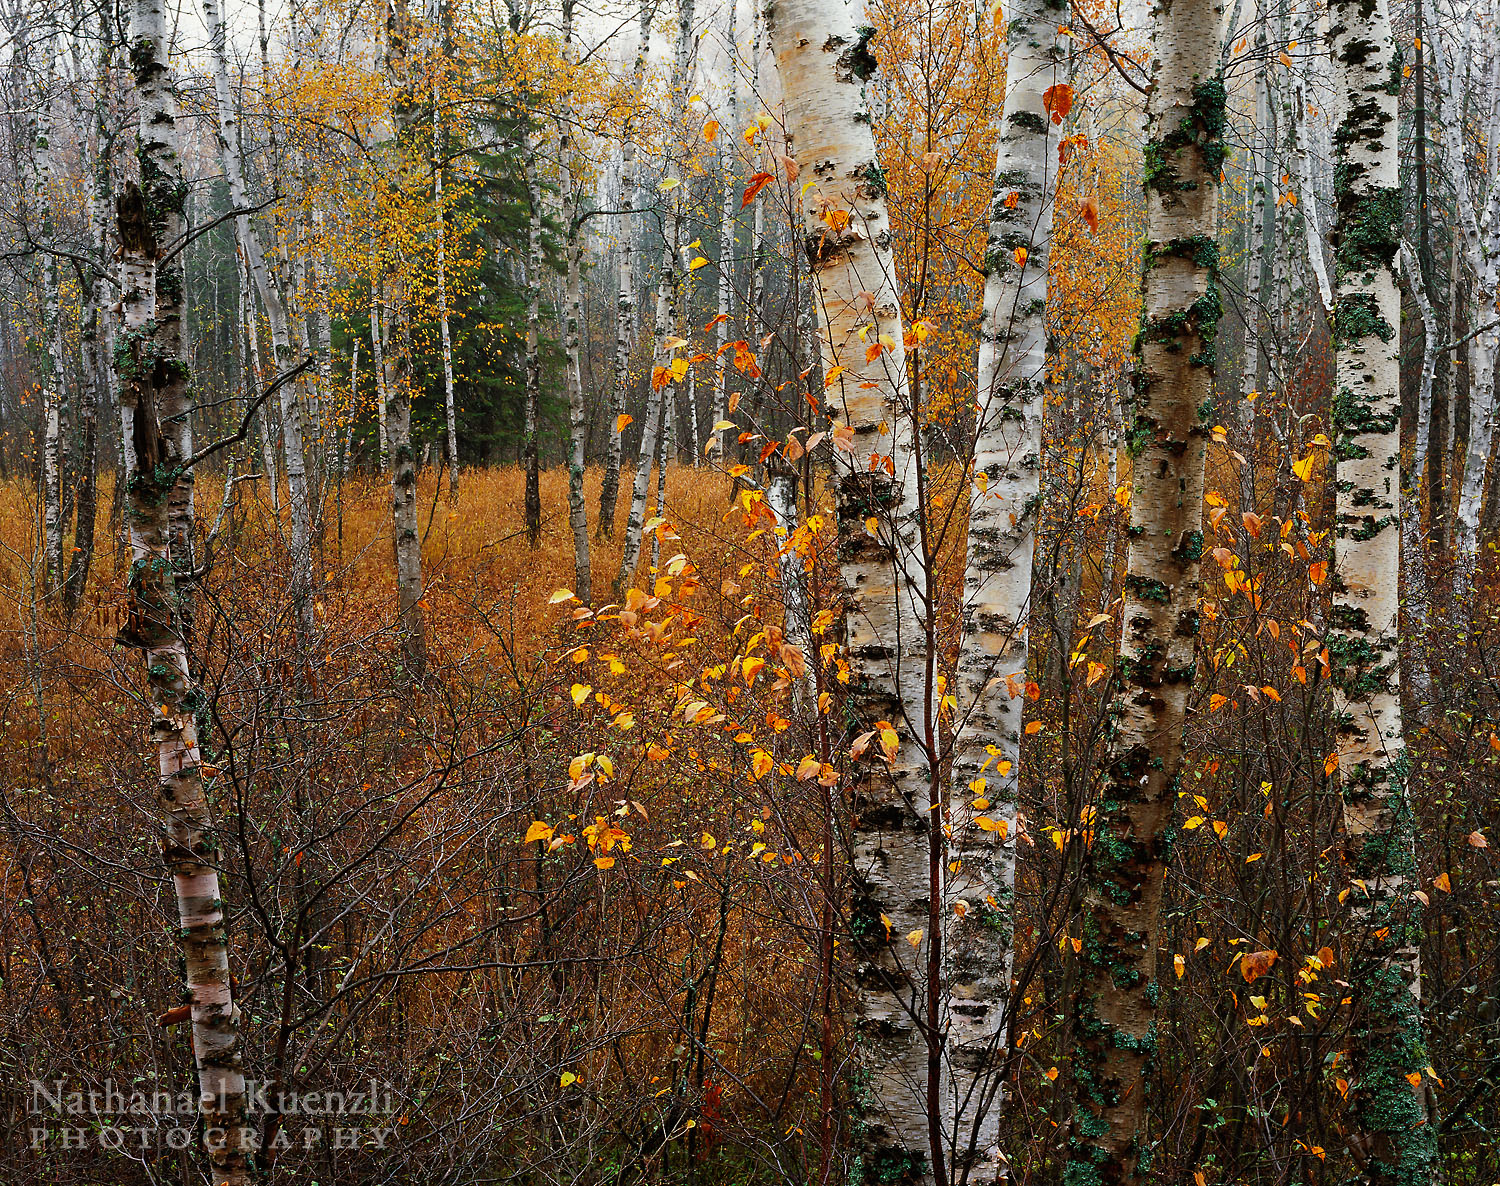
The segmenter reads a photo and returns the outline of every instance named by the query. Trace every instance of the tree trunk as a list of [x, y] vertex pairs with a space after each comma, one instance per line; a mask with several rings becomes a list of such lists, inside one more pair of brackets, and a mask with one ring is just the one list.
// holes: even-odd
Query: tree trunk
[[728, 4], [726, 43], [727, 61], [726, 68], [727, 88], [724, 117], [720, 131], [721, 209], [720, 213], [714, 385], [711, 398], [712, 436], [716, 461], [722, 465], [726, 457], [724, 429], [716, 427], [728, 417], [728, 343], [734, 291], [735, 258], [737, 249], [735, 195], [738, 157], [736, 146], [739, 139], [737, 96], [738, 78], [737, 3]]
[[[621, 417], [625, 412], [630, 385], [630, 359], [636, 335], [635, 248], [638, 220], [635, 204], [638, 199], [637, 156], [632, 108], [627, 114], [621, 132], [620, 213], [618, 217], [618, 285], [614, 367], [609, 414], [608, 435], [596, 533], [598, 539], [612, 538], [617, 505], [623, 453]], [[651, 27], [657, 8], [657, 0], [642, 0], [635, 62], [633, 70], [633, 93], [642, 94]]]
[[121, 262], [122, 338], [117, 351], [132, 559], [128, 588], [128, 621], [119, 641], [142, 648], [151, 694], [151, 735], [159, 756], [159, 810], [164, 833], [164, 862], [176, 895], [186, 998], [191, 1007], [192, 1034], [206, 1144], [217, 1182], [238, 1186], [248, 1180], [248, 1130], [239, 1034], [240, 1016], [232, 997], [224, 907], [216, 867], [221, 853], [205, 794], [196, 730], [202, 695], [190, 676], [180, 593], [176, 581], [181, 565], [173, 556], [172, 496], [180, 483], [183, 433], [162, 428], [161, 419], [188, 383], [175, 323], [161, 314], [160, 233], [175, 238], [181, 224], [183, 191], [176, 140], [177, 98], [169, 70], [167, 9], [157, 0], [136, 0], [131, 11], [131, 63], [139, 111], [139, 147], [147, 182], [145, 192], [130, 183], [116, 203]]
[[986, 278], [978, 360], [978, 402], [964, 588], [963, 634], [955, 674], [957, 699], [949, 821], [953, 861], [960, 869], [949, 878], [948, 1034], [951, 1083], [945, 1096], [956, 1171], [963, 1165], [977, 1184], [1004, 1177], [1006, 1163], [998, 1142], [1006, 1052], [1005, 1039], [1013, 949], [1011, 945], [1022, 718], [1028, 646], [1026, 617], [1030, 600], [1042, 446], [1042, 401], [1046, 380], [1046, 303], [1053, 207], [1054, 127], [1046, 90], [1058, 81], [1060, 12], [1044, 0], [1014, 0], [1006, 10], [1008, 54], [985, 258]]
[[[862, 1098], [864, 1171], [872, 1181], [944, 1180], [933, 1013], [941, 987], [929, 975], [940, 956], [941, 936], [930, 924], [934, 903], [932, 821], [926, 698], [932, 673], [914, 428], [884, 186], [871, 129], [866, 87], [878, 65], [869, 48], [874, 31], [838, 0], [784, 0], [765, 15], [784, 93], [788, 150], [811, 183], [797, 240], [810, 261], [822, 319], [824, 372], [837, 378], [822, 394], [837, 427], [834, 482], [846, 600], [845, 633], [851, 672], [847, 705], [863, 728], [877, 733], [852, 776], [854, 844], [854, 938], [859, 962], [856, 1021], [869, 1074]], [[872, 342], [884, 347], [875, 359], [866, 356]], [[753, 305], [747, 309], [747, 329], [757, 324]]]
[[652, 468], [657, 452], [659, 435], [664, 432], [664, 419], [670, 408], [670, 398], [665, 392], [671, 387], [670, 368], [670, 350], [664, 353], [660, 347], [667, 340], [669, 327], [673, 324], [673, 287], [675, 274], [670, 249], [664, 252], [664, 264], [657, 290], [654, 339], [657, 347], [632, 489], [630, 507], [625, 529], [621, 563], [612, 588], [614, 599], [619, 600], [630, 585], [639, 561]]
[[1366, 1182], [1379, 1186], [1430, 1182], [1435, 1162], [1433, 1127], [1427, 1123], [1419, 971], [1420, 910], [1412, 895], [1416, 881], [1413, 812], [1407, 797], [1398, 668], [1399, 507], [1401, 480], [1398, 334], [1401, 310], [1395, 270], [1403, 203], [1398, 177], [1396, 80], [1400, 69], [1386, 0], [1334, 0], [1328, 13], [1341, 121], [1335, 135], [1334, 453], [1337, 499], [1332, 608], [1326, 642], [1334, 683], [1346, 872], [1359, 882], [1350, 898], [1353, 956], [1348, 973], [1351, 1000], [1349, 1144], [1363, 1153]]
[[373, 367], [377, 391], [377, 415], [378, 461], [379, 472], [383, 474], [390, 472], [390, 443], [388, 417], [389, 376], [386, 363], [383, 320], [382, 314], [384, 285], [383, 276], [378, 272], [371, 278], [371, 294], [369, 310]]
[[1423, 327], [1423, 350], [1411, 467], [1403, 476], [1400, 517], [1401, 598], [1406, 620], [1400, 640], [1409, 701], [1419, 722], [1430, 726], [1434, 717], [1433, 686], [1427, 651], [1427, 630], [1432, 590], [1422, 523], [1422, 481], [1429, 449], [1434, 377], [1438, 358], [1438, 323], [1418, 262], [1402, 247], [1401, 257]]
[[438, 85], [435, 79], [432, 90], [432, 160], [436, 232], [436, 291], [444, 381], [446, 447], [449, 475], [449, 500], [456, 500], [459, 484], [459, 464], [454, 373], [446, 279], [446, 227], [444, 185], [443, 140], [439, 113], [441, 98]]
[[956, 670], [958, 715], [955, 727], [949, 821], [952, 858], [960, 868], [949, 880], [948, 1033], [951, 1082], [946, 1097], [956, 1173], [962, 1165], [977, 1184], [1004, 1178], [1007, 1164], [998, 1144], [1006, 1050], [1021, 733], [1028, 645], [1027, 631], [1042, 449], [1041, 412], [1045, 383], [1047, 276], [1053, 212], [1053, 121], [1044, 96], [1057, 79], [1059, 11], [1040, 0], [1020, 0], [1007, 6], [1007, 78], [991, 202], [978, 366], [978, 404], [965, 575], [963, 634]]
[[[416, 458], [411, 435], [411, 411], [413, 356], [411, 337], [411, 309], [404, 281], [393, 317], [401, 329], [400, 343], [393, 343], [394, 354], [387, 392], [387, 423], [390, 435], [393, 546], [399, 623], [406, 678], [418, 683], [425, 677], [427, 654], [418, 514]], [[414, 104], [414, 86], [408, 57], [411, 28], [406, 0], [391, 0], [387, 28], [386, 67], [398, 91], [392, 103], [398, 154], [414, 152], [413, 135], [417, 114]]]
[[538, 426], [541, 376], [539, 349], [543, 260], [542, 243], [542, 198], [536, 160], [537, 147], [534, 137], [528, 132], [525, 172], [530, 208], [528, 227], [528, 250], [525, 268], [526, 285], [528, 294], [524, 367], [525, 375], [525, 401], [522, 454], [525, 471], [525, 516], [529, 543], [534, 548], [539, 545], [542, 521]]
[[[289, 582], [301, 645], [306, 649], [316, 633], [313, 602], [311, 493], [308, 485], [302, 414], [294, 384], [286, 383], [279, 392], [284, 462], [291, 522], [291, 570]], [[227, 71], [224, 23], [216, 0], [204, 0], [201, 5], [207, 30], [214, 81], [220, 154], [233, 209], [247, 209], [248, 204], [238, 123]], [[285, 307], [279, 289], [270, 276], [258, 230], [248, 213], [234, 219], [238, 245], [269, 322], [274, 369], [278, 375], [296, 366]], [[255, 334], [253, 319], [248, 332]]]
[[[565, 106], [566, 118], [559, 129], [559, 153], [561, 164], [561, 183], [566, 224], [566, 287], [564, 323], [566, 381], [570, 429], [568, 499], [575, 554], [575, 594], [584, 605], [591, 601], [591, 572], [587, 510], [584, 492], [587, 423], [582, 376], [582, 326], [583, 310], [581, 277], [580, 214], [581, 193], [576, 190], [573, 132], [570, 106]], [[563, 51], [565, 64], [571, 66], [577, 55], [573, 38], [574, 0], [562, 0]]]
[[1143, 312], [1130, 442], [1134, 463], [1121, 644], [1115, 676], [1113, 750], [1094, 818], [1094, 840], [1088, 851], [1074, 1070], [1078, 1112], [1068, 1140], [1068, 1174], [1080, 1180], [1133, 1185], [1144, 1180], [1140, 1161], [1150, 1144], [1144, 1125], [1155, 1058], [1156, 971], [1167, 827], [1183, 772], [1185, 719], [1196, 653], [1206, 437], [1214, 387], [1214, 342], [1221, 310], [1217, 289], [1216, 211], [1227, 100], [1217, 56], [1221, 9], [1211, 0], [1183, 0], [1155, 10], [1155, 75], [1147, 107], [1144, 181], [1147, 209]]

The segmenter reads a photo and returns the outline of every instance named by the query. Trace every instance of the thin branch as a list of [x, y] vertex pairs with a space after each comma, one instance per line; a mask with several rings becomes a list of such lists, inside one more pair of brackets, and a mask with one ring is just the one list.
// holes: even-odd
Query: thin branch
[[281, 195], [277, 194], [254, 206], [232, 209], [206, 223], [187, 231], [162, 254], [158, 263], [164, 263], [182, 251], [199, 237], [225, 222], [236, 218], [255, 214], [274, 204], [281, 199]]
[[190, 469], [220, 450], [246, 439], [255, 414], [266, 401], [284, 385], [295, 380], [312, 366], [315, 360], [310, 354], [294, 367], [280, 374], [253, 402], [247, 409], [238, 430], [234, 433], [210, 444], [199, 450], [180, 466], [182, 472]]

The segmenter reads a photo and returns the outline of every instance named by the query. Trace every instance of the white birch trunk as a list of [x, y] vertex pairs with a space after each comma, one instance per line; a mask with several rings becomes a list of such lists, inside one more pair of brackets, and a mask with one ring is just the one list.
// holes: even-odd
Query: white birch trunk
[[439, 115], [440, 95], [438, 84], [434, 81], [432, 92], [432, 158], [436, 247], [436, 292], [444, 382], [446, 445], [449, 479], [449, 500], [457, 498], [459, 483], [459, 469], [454, 372], [446, 278], [446, 222], [442, 133]]
[[[413, 356], [409, 294], [403, 277], [391, 319], [400, 329], [400, 341], [391, 343], [392, 371], [387, 383], [387, 425], [390, 435], [392, 522], [392, 536], [399, 626], [406, 678], [418, 683], [426, 676], [427, 650], [417, 495], [417, 467], [411, 432], [411, 411]], [[414, 103], [416, 92], [409, 53], [412, 30], [407, 0], [390, 0], [385, 67], [397, 91], [392, 102], [396, 152], [409, 158], [416, 154], [415, 136], [417, 112]]]
[[1366, 1178], [1379, 1186], [1430, 1180], [1436, 1162], [1424, 1089], [1405, 1080], [1410, 1073], [1420, 1085], [1425, 1063], [1420, 1007], [1419, 926], [1412, 809], [1407, 794], [1399, 680], [1399, 590], [1392, 576], [1400, 571], [1399, 505], [1401, 488], [1399, 330], [1401, 315], [1396, 269], [1403, 197], [1399, 187], [1396, 89], [1399, 67], [1387, 0], [1331, 0], [1330, 39], [1341, 118], [1335, 137], [1334, 417], [1337, 496], [1332, 604], [1326, 641], [1334, 683], [1346, 869], [1360, 884], [1349, 900], [1355, 956], [1348, 967], [1352, 1098], [1346, 1117], [1350, 1144], [1367, 1158]]
[[[736, 145], [739, 139], [737, 93], [738, 85], [737, 0], [729, 0], [726, 40], [728, 59], [726, 69], [727, 82], [724, 115], [720, 131], [721, 209], [720, 213], [715, 370], [711, 404], [711, 424], [718, 425], [727, 419], [728, 369], [727, 346], [733, 307], [736, 243], [736, 212], [734, 200], [738, 159]], [[726, 458], [725, 429], [711, 428], [716, 462], [722, 464]]]
[[1131, 449], [1134, 458], [1121, 640], [1111, 712], [1116, 726], [1087, 856], [1074, 1071], [1077, 1109], [1068, 1140], [1066, 1178], [1132, 1186], [1144, 1181], [1146, 1084], [1154, 1073], [1158, 946], [1166, 848], [1164, 837], [1184, 775], [1184, 731], [1197, 647], [1206, 441], [1214, 388], [1214, 345], [1220, 314], [1216, 218], [1227, 102], [1218, 53], [1223, 6], [1214, 0], [1178, 0], [1154, 9], [1154, 75], [1147, 107], [1144, 182], [1147, 205], [1143, 318], [1139, 336]]
[[1402, 484], [1401, 525], [1401, 596], [1406, 619], [1406, 636], [1401, 639], [1407, 659], [1405, 668], [1410, 685], [1410, 699], [1423, 723], [1431, 724], [1434, 705], [1432, 680], [1427, 651], [1427, 635], [1431, 590], [1422, 513], [1422, 494], [1429, 446], [1435, 372], [1438, 360], [1439, 334], [1438, 323], [1416, 259], [1403, 245], [1400, 256], [1423, 327], [1423, 350], [1411, 467]]
[[[617, 222], [618, 282], [615, 323], [615, 350], [605, 463], [601, 486], [597, 528], [597, 538], [606, 539], [613, 535], [624, 446], [619, 418], [624, 414], [630, 383], [630, 359], [636, 336], [636, 294], [635, 243], [639, 220], [635, 206], [638, 199], [637, 153], [632, 110], [621, 129], [620, 212]], [[634, 94], [641, 94], [643, 89], [651, 26], [657, 7], [656, 0], [642, 0], [636, 54], [632, 77]]]
[[618, 600], [630, 586], [639, 563], [652, 468], [657, 453], [659, 436], [664, 434], [664, 420], [670, 409], [671, 378], [661, 378], [665, 372], [669, 375], [671, 352], [662, 348], [673, 324], [675, 269], [670, 246], [664, 253], [664, 264], [657, 288], [654, 339], [656, 345], [650, 394], [646, 406], [640, 446], [632, 487], [630, 506], [625, 528], [621, 563], [613, 585], [613, 596]]
[[944, 1098], [955, 1169], [965, 1165], [977, 1183], [1003, 1178], [1007, 1163], [999, 1147], [1010, 982], [1021, 735], [1028, 648], [1027, 632], [1042, 450], [1042, 405], [1046, 379], [1046, 314], [1056, 158], [1054, 124], [1043, 97], [1059, 80], [1058, 11], [1043, 0], [1012, 0], [1006, 7], [1008, 45], [1004, 109], [1001, 113], [985, 260], [986, 278], [979, 334], [977, 412], [965, 575], [963, 633], [955, 674], [957, 699], [949, 819], [951, 850], [946, 898], [949, 933], [947, 1023], [951, 1082]]
[[[568, 498], [575, 557], [575, 594], [584, 605], [591, 602], [591, 573], [588, 518], [584, 492], [587, 422], [582, 379], [582, 348], [581, 223], [578, 212], [582, 194], [576, 190], [572, 111], [570, 99], [564, 103], [564, 120], [559, 129], [559, 150], [566, 231], [566, 285], [564, 319], [564, 346], [570, 432]], [[563, 60], [570, 66], [576, 59], [577, 50], [574, 40], [574, 0], [562, 0]]]
[[[797, 240], [810, 262], [818, 296], [825, 373], [837, 376], [822, 395], [836, 422], [835, 489], [846, 600], [845, 635], [852, 676], [848, 704], [864, 729], [889, 728], [899, 745], [887, 763], [873, 757], [881, 748], [874, 742], [853, 775], [855, 945], [859, 966], [856, 1022], [869, 1075], [862, 1102], [864, 1170], [872, 1179], [914, 1181], [944, 1177], [938, 1108], [940, 1050], [935, 1029], [941, 937], [932, 930], [936, 885], [931, 810], [934, 791], [928, 768], [930, 725], [925, 696], [933, 675], [928, 629], [916, 449], [884, 183], [871, 130], [866, 84], [878, 67], [868, 45], [874, 31], [842, 0], [783, 0], [765, 16], [782, 83], [788, 151], [810, 183]], [[867, 343], [889, 343], [877, 359], [867, 360]], [[747, 309], [747, 327], [757, 325], [754, 305]]]
[[[305, 648], [316, 633], [313, 602], [312, 547], [312, 503], [308, 480], [302, 413], [294, 384], [283, 384], [278, 394], [288, 499], [291, 521], [291, 572], [289, 581], [301, 642]], [[211, 67], [213, 71], [220, 152], [232, 207], [239, 211], [249, 207], [237, 117], [228, 76], [224, 22], [216, 0], [200, 0], [208, 36]], [[296, 365], [285, 306], [278, 288], [270, 276], [259, 233], [248, 213], [235, 218], [237, 242], [268, 319], [275, 373], [284, 373]], [[254, 321], [248, 329], [255, 341]]]
[[540, 494], [539, 415], [541, 372], [539, 351], [543, 260], [542, 237], [542, 197], [537, 167], [537, 145], [529, 132], [526, 139], [527, 157], [525, 171], [530, 207], [528, 226], [528, 249], [525, 267], [527, 302], [524, 366], [525, 383], [522, 452], [522, 463], [525, 470], [525, 508], [528, 537], [532, 548], [540, 542], [542, 511]]
[[369, 308], [373, 370], [376, 384], [377, 410], [378, 461], [379, 472], [383, 474], [389, 472], [388, 382], [381, 311], [383, 304], [383, 278], [377, 274], [371, 277], [371, 292]]
[[232, 994], [224, 911], [216, 867], [220, 850], [205, 794], [195, 715], [200, 695], [189, 672], [181, 596], [175, 581], [180, 562], [173, 557], [172, 492], [180, 483], [182, 433], [162, 431], [161, 417], [188, 378], [178, 345], [161, 314], [158, 227], [172, 233], [180, 225], [182, 193], [177, 145], [177, 100], [168, 62], [168, 14], [162, 0], [136, 0], [130, 11], [131, 63], [139, 112], [140, 152], [151, 165], [145, 191], [129, 184], [116, 209], [120, 243], [123, 339], [117, 352], [124, 447], [127, 457], [130, 546], [129, 617], [120, 641], [142, 648], [151, 692], [151, 735], [157, 751], [164, 862], [174, 888], [205, 1138], [216, 1181], [238, 1186], [248, 1180], [249, 1133], [237, 1011]]

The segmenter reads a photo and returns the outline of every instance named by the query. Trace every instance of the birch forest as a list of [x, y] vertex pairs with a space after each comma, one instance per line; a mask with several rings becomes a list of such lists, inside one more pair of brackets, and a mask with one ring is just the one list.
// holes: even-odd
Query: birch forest
[[1500, 329], [1500, 0], [38, 0], [0, 3], [0, 1186], [1495, 1186], [1500, 1177]]

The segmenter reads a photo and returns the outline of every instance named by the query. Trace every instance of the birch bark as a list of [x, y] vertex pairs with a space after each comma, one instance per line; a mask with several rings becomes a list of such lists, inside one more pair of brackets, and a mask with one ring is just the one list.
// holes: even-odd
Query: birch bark
[[1087, 856], [1074, 1079], [1078, 1103], [1068, 1145], [1068, 1175], [1073, 1179], [1134, 1186], [1146, 1178], [1140, 1162], [1150, 1143], [1144, 1126], [1155, 1063], [1156, 965], [1168, 825], [1182, 773], [1186, 713], [1196, 654], [1206, 438], [1214, 387], [1214, 346], [1221, 309], [1217, 288], [1216, 213], [1227, 103], [1217, 53], [1223, 6], [1215, 0], [1172, 0], [1153, 10], [1154, 67], [1143, 156], [1147, 211], [1143, 309], [1129, 445], [1134, 460], [1121, 644], [1115, 676], [1111, 762], [1092, 821], [1094, 837]]
[[459, 486], [459, 465], [454, 372], [446, 276], [446, 221], [442, 127], [440, 121], [441, 97], [438, 81], [434, 79], [432, 90], [432, 160], [436, 246], [436, 291], [444, 385], [446, 448], [449, 476], [448, 498], [456, 499]]
[[[425, 675], [427, 655], [420, 537], [418, 529], [416, 460], [411, 433], [412, 357], [411, 315], [402, 281], [402, 297], [393, 316], [401, 328], [401, 340], [394, 344], [393, 367], [387, 383], [386, 404], [391, 456], [392, 524], [399, 628], [407, 678], [420, 682]], [[390, 0], [387, 11], [386, 67], [398, 91], [392, 103], [396, 153], [412, 153], [417, 113], [414, 103], [414, 86], [409, 58], [411, 24], [406, 0]]]
[[[575, 558], [575, 594], [584, 605], [591, 601], [591, 573], [588, 520], [584, 491], [587, 421], [583, 390], [581, 325], [582, 316], [580, 192], [575, 179], [576, 167], [571, 99], [564, 103], [564, 118], [559, 130], [559, 151], [566, 232], [566, 286], [564, 320], [564, 344], [570, 433], [568, 499]], [[577, 57], [574, 23], [574, 0], [562, 0], [563, 53], [565, 68], [572, 69]]]
[[1364, 889], [1350, 896], [1355, 952], [1348, 971], [1351, 999], [1349, 1144], [1363, 1152], [1365, 1178], [1375, 1186], [1431, 1180], [1435, 1162], [1434, 1132], [1427, 1119], [1421, 1069], [1429, 1062], [1422, 1037], [1419, 966], [1420, 910], [1411, 893], [1417, 888], [1413, 815], [1405, 783], [1404, 735], [1399, 688], [1398, 588], [1401, 467], [1398, 337], [1401, 314], [1396, 269], [1403, 201], [1398, 178], [1397, 107], [1401, 73], [1386, 0], [1330, 0], [1330, 42], [1342, 118], [1335, 134], [1334, 430], [1337, 497], [1332, 604], [1326, 641], [1333, 676], [1346, 870]]
[[[632, 107], [622, 127], [620, 187], [621, 194], [618, 239], [618, 293], [616, 301], [616, 339], [607, 444], [596, 533], [601, 540], [613, 537], [623, 453], [623, 442], [620, 418], [625, 412], [630, 383], [630, 358], [636, 335], [636, 307], [635, 242], [638, 220], [635, 205], [639, 194], [636, 169], [635, 112]], [[632, 76], [634, 93], [640, 95], [643, 89], [651, 27], [657, 8], [657, 0], [642, 0], [636, 54]]]
[[542, 518], [538, 429], [541, 371], [539, 347], [540, 335], [543, 258], [542, 243], [542, 197], [537, 168], [537, 143], [529, 132], [526, 137], [527, 158], [525, 172], [529, 203], [528, 248], [525, 266], [525, 280], [528, 292], [524, 362], [525, 402], [523, 419], [522, 463], [525, 470], [525, 516], [529, 543], [534, 549], [540, 542]]
[[180, 227], [184, 191], [177, 151], [177, 99], [168, 61], [168, 13], [162, 0], [136, 0], [130, 9], [131, 66], [139, 111], [139, 145], [147, 187], [128, 185], [117, 202], [122, 298], [122, 340], [116, 353], [127, 473], [127, 503], [132, 562], [128, 585], [128, 619], [119, 641], [143, 651], [152, 700], [151, 733], [159, 761], [158, 805], [163, 831], [163, 857], [176, 897], [186, 999], [189, 1004], [206, 1145], [217, 1181], [237, 1186], [248, 1180], [248, 1130], [239, 1034], [240, 1016], [233, 1000], [223, 902], [217, 874], [219, 847], [205, 793], [196, 730], [203, 697], [191, 678], [173, 547], [172, 500], [181, 478], [183, 433], [162, 427], [162, 418], [180, 398], [188, 377], [175, 327], [162, 316], [160, 261], [163, 238]]
[[[312, 505], [307, 473], [302, 411], [294, 384], [283, 384], [278, 394], [288, 501], [291, 521], [291, 565], [290, 586], [299, 633], [304, 647], [315, 635], [312, 565]], [[245, 210], [249, 208], [238, 121], [228, 76], [225, 27], [218, 0], [201, 0], [214, 83], [219, 147], [232, 209]], [[259, 233], [249, 214], [240, 214], [234, 219], [237, 240], [248, 271], [265, 310], [270, 332], [273, 365], [278, 375], [296, 365], [286, 309], [280, 291], [270, 275]], [[255, 334], [253, 320], [248, 331]]]
[[1007, 51], [1006, 82], [990, 207], [983, 308], [979, 334], [977, 414], [964, 587], [963, 633], [956, 669], [957, 708], [948, 824], [952, 840], [947, 891], [949, 927], [947, 1020], [951, 1084], [946, 1095], [955, 1167], [966, 1166], [974, 1182], [994, 1182], [1006, 1174], [999, 1139], [1009, 991], [1021, 737], [1028, 648], [1027, 628], [1042, 452], [1041, 411], [1046, 379], [1046, 308], [1053, 209], [1055, 128], [1047, 89], [1060, 82], [1058, 30], [1067, 12], [1048, 0], [1014, 0], [1006, 5]]
[[[884, 180], [874, 146], [866, 89], [878, 66], [869, 46], [874, 31], [843, 0], [783, 0], [764, 14], [782, 85], [788, 151], [810, 183], [796, 240], [809, 259], [821, 322], [823, 370], [835, 380], [823, 393], [840, 447], [833, 481], [839, 524], [840, 557], [846, 592], [845, 635], [852, 676], [847, 703], [862, 727], [887, 742], [882, 762], [878, 740], [853, 773], [854, 941], [858, 963], [856, 1018], [869, 1078], [861, 1097], [863, 1170], [871, 1180], [910, 1182], [945, 1179], [935, 1054], [942, 1040], [931, 1023], [940, 988], [931, 974], [940, 959], [941, 937], [929, 924], [939, 887], [932, 878], [932, 803], [925, 694], [932, 676], [916, 450]], [[874, 360], [867, 357], [867, 342], [885, 346]], [[747, 327], [757, 324], [754, 306], [746, 309]]]
[[[726, 40], [728, 58], [726, 68], [727, 82], [723, 124], [720, 131], [721, 208], [720, 212], [715, 371], [711, 403], [712, 425], [719, 425], [727, 418], [728, 359], [727, 352], [734, 289], [735, 259], [737, 245], [735, 199], [737, 157], [736, 142], [739, 137], [737, 95], [738, 85], [737, 0], [729, 0]], [[724, 429], [711, 428], [716, 460], [722, 465], [726, 456]]]

